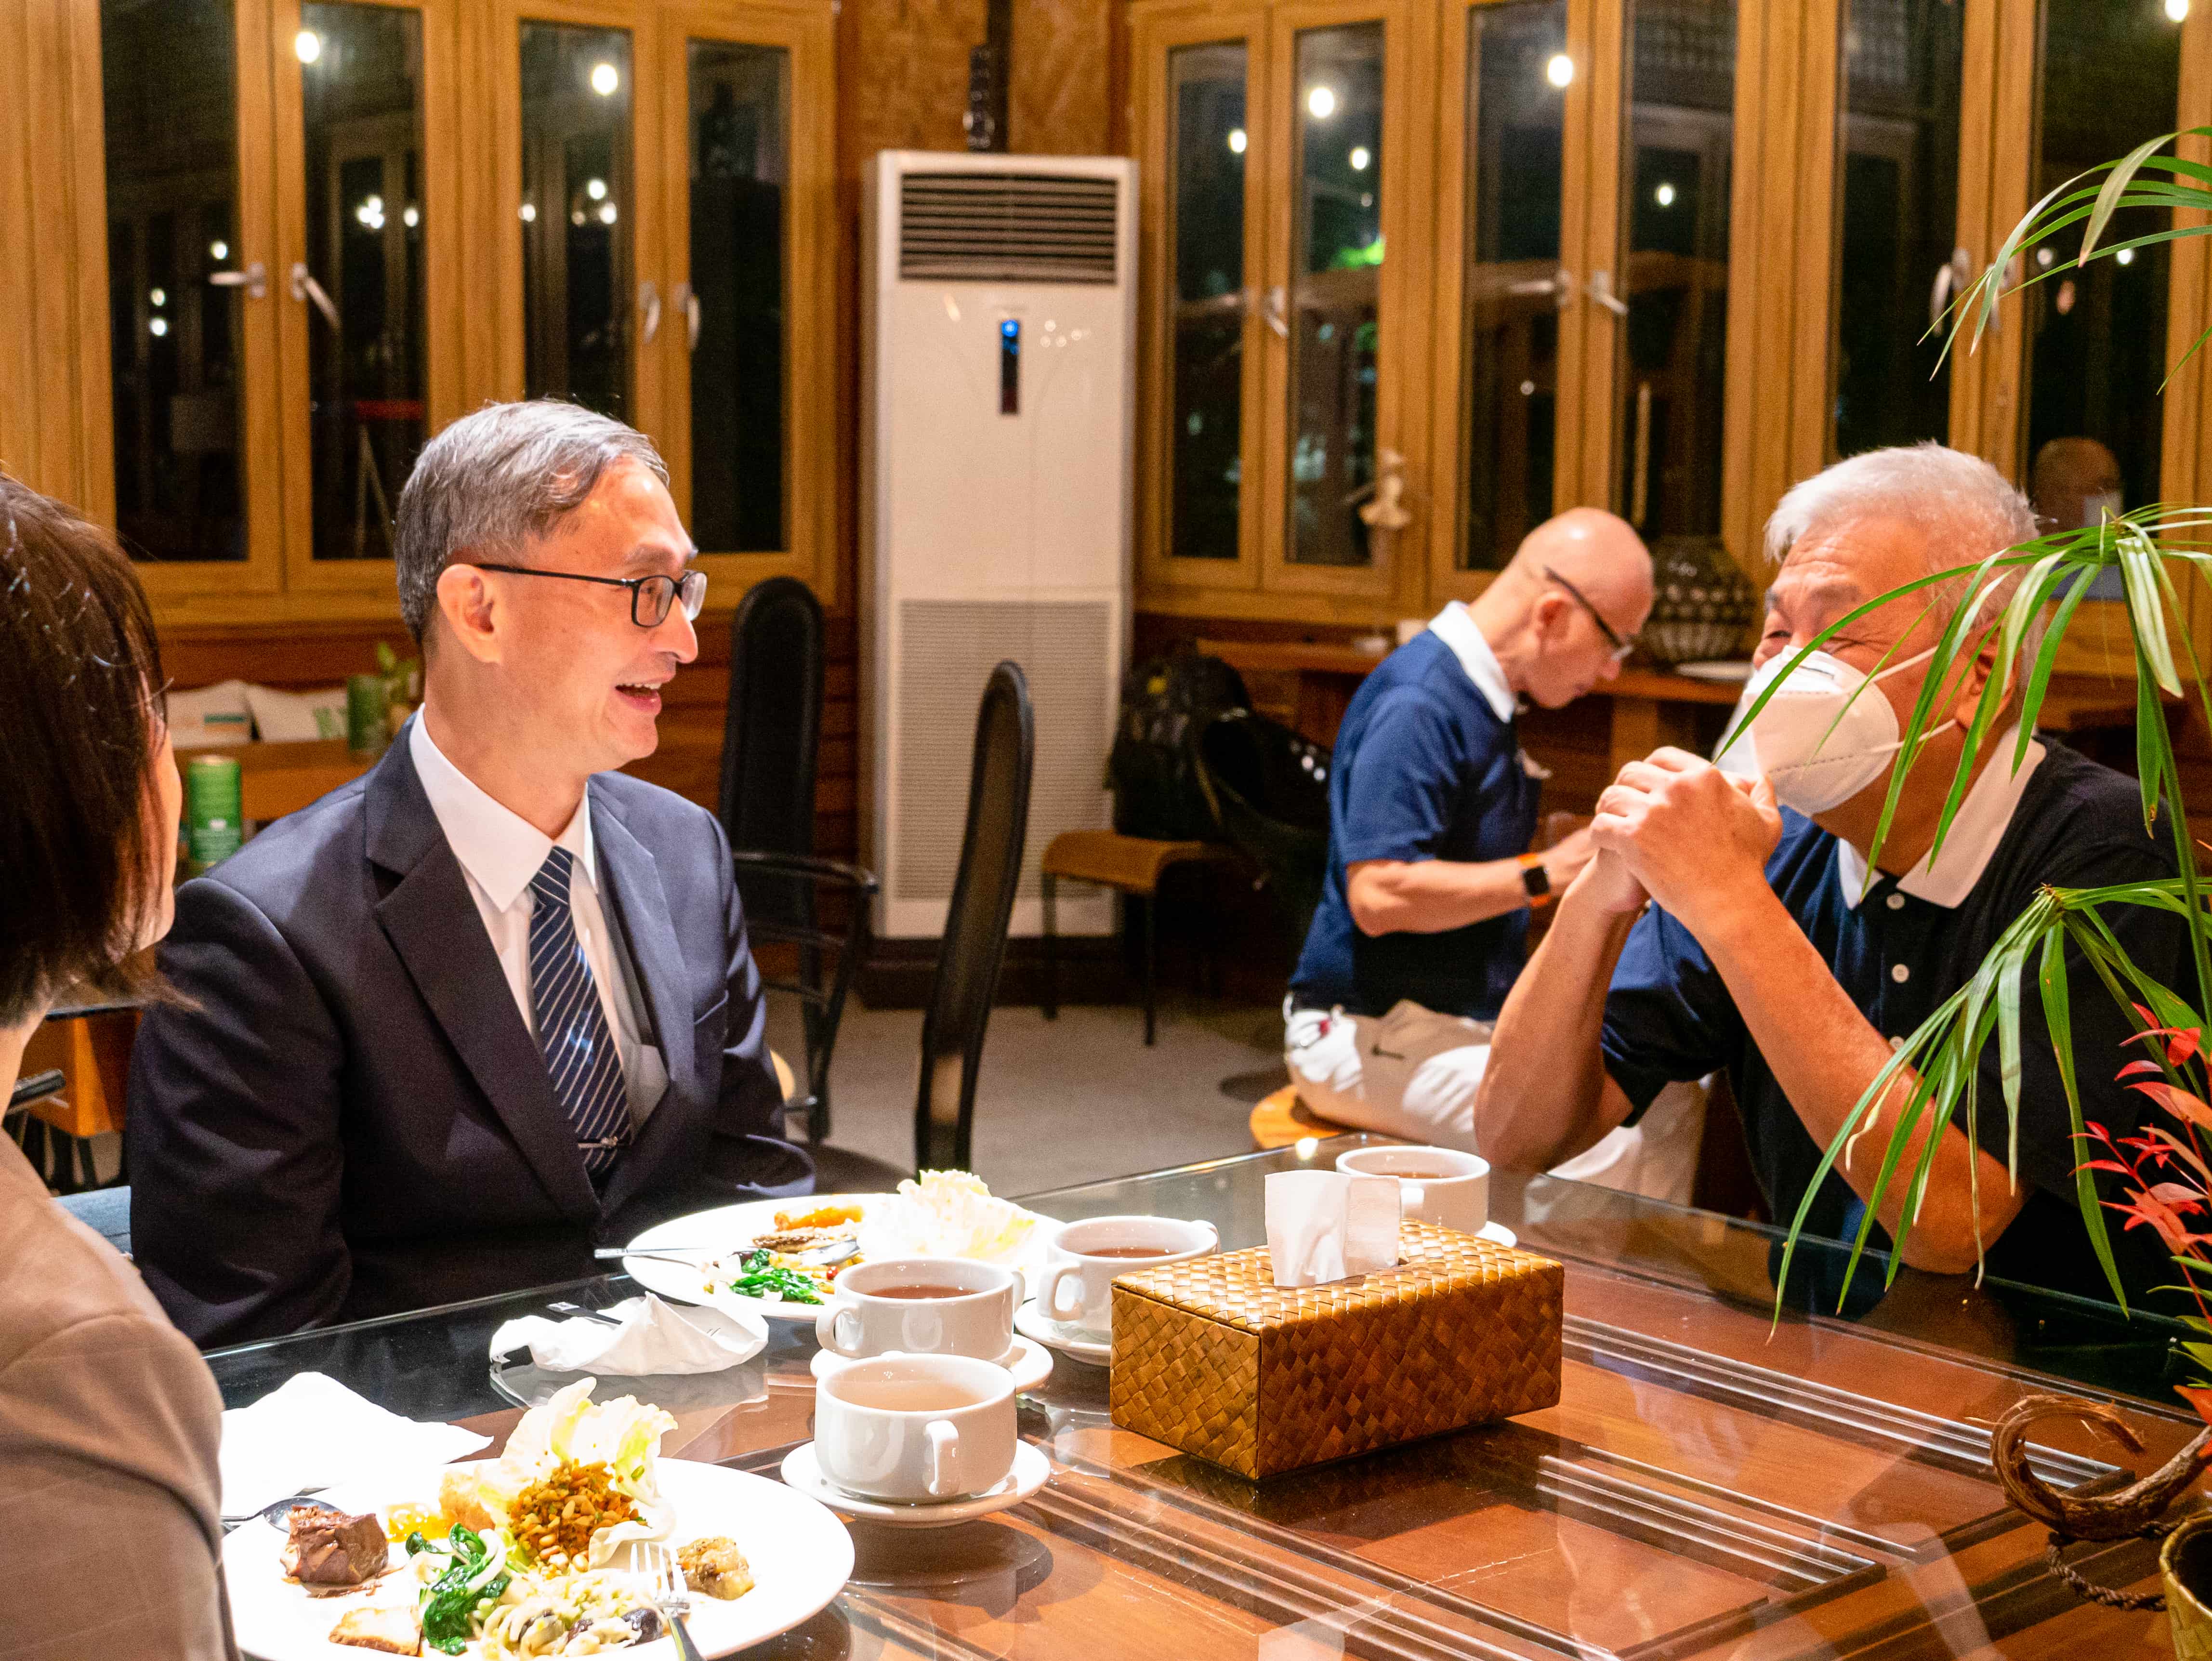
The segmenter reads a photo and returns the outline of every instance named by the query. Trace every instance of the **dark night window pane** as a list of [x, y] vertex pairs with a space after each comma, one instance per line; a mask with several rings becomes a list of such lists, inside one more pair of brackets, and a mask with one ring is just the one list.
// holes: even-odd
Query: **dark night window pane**
[[1294, 94], [1295, 140], [1293, 281], [1290, 300], [1291, 431], [1289, 557], [1297, 563], [1361, 567], [1371, 562], [1367, 528], [1356, 514], [1355, 501], [1374, 480], [1380, 276], [1385, 249], [1381, 228], [1382, 173], [1383, 27], [1370, 22], [1302, 31], [1297, 40]]
[[528, 396], [562, 396], [620, 419], [630, 419], [631, 381], [630, 307], [633, 223], [631, 40], [628, 31], [526, 21], [520, 26], [523, 225], [526, 331], [525, 383]]
[[314, 558], [389, 558], [391, 510], [427, 435], [426, 298], [423, 285], [422, 35], [420, 14], [407, 9], [309, 2], [301, 8], [301, 73], [306, 165], [307, 265], [339, 313], [335, 327], [312, 303], [307, 312]]
[[118, 528], [133, 557], [156, 561], [243, 561], [247, 554], [240, 441], [243, 368], [240, 308], [248, 302], [243, 289], [210, 281], [245, 265], [237, 231], [238, 168], [233, 12], [228, 0], [179, 0], [152, 6], [137, 0], [102, 0], [100, 4], [108, 226], [112, 392]]
[[1169, 54], [1169, 80], [1173, 104], [1170, 227], [1176, 284], [1173, 316], [1169, 551], [1175, 557], [1233, 560], [1238, 554], [1243, 325], [1247, 308], [1243, 274], [1247, 46], [1240, 41], [1181, 47]]
[[774, 551], [785, 548], [785, 273], [789, 158], [789, 52], [783, 48], [693, 40], [688, 46], [690, 280], [699, 310], [698, 337], [690, 358], [691, 534], [701, 549], [715, 551]]
[[1565, 88], [1572, 77], [1565, 51], [1566, 0], [1521, 0], [1520, 3], [1474, 8], [1468, 14], [1466, 304], [1463, 425], [1465, 490], [1461, 563], [1470, 569], [1502, 568], [1527, 532], [1551, 514], [1553, 483]]
[[[2100, 508], [2115, 496], [2130, 510], [2159, 500], [2170, 259], [2166, 244], [2124, 252], [2067, 270], [2080, 246], [2078, 224], [2036, 251], [2029, 276], [2059, 271], [2027, 289], [2023, 303], [2030, 330], [2025, 456], [2038, 513], [2060, 527], [2095, 521]], [[2030, 189], [2035, 197], [2176, 125], [2181, 28], [2157, 4], [2113, 5], [2110, 0], [2048, 0], [2045, 9], [2036, 167]], [[2100, 244], [2108, 248], [2166, 227], [2172, 216], [2164, 210], [2130, 209], [2115, 214]]]
[[1619, 499], [1623, 513], [1649, 538], [1673, 534], [1711, 535], [1719, 531], [1735, 37], [1735, 0], [1633, 0], [1628, 166], [1624, 169], [1626, 266], [1618, 285], [1631, 310], [1620, 324], [1623, 341]]

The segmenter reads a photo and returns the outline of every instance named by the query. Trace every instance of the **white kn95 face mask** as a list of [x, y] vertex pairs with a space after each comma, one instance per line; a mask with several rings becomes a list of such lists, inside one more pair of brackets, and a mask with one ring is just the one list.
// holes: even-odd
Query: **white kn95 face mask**
[[[1932, 648], [1885, 668], [1871, 678], [1826, 651], [1815, 651], [1783, 675], [1795, 652], [1780, 652], [1748, 680], [1727, 731], [1735, 737], [1714, 757], [1720, 770], [1741, 778], [1768, 777], [1778, 801], [1809, 817], [1841, 805], [1881, 777], [1903, 745], [1895, 710], [1873, 684], [1933, 657]], [[1746, 732], [1737, 732], [1742, 714], [1778, 677], [1781, 684]]]

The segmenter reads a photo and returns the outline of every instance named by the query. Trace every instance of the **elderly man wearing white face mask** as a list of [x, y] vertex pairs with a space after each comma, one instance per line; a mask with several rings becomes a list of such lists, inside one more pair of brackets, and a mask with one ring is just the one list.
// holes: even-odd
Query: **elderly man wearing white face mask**
[[[1984, 745], [1973, 781], [1939, 854], [1930, 849], [1978, 696], [1997, 667], [1993, 630], [1938, 693], [1931, 732], [1908, 778], [1877, 869], [1866, 864], [1905, 723], [1925, 681], [1931, 652], [1967, 585], [1897, 600], [1848, 625], [1796, 670], [1719, 764], [1669, 748], [1628, 765], [1601, 797], [1592, 837], [1601, 851], [1562, 899], [1553, 927], [1502, 1010], [1474, 1119], [1486, 1155], [1509, 1166], [1547, 1167], [1640, 1116], [1666, 1083], [1727, 1068], [1743, 1116], [1753, 1167], [1776, 1218], [1794, 1218], [1822, 1154], [1895, 1046], [1966, 981], [2043, 883], [2081, 887], [2171, 875], [2169, 855], [2147, 835], [2136, 782], [2061, 747], [2033, 741], [2016, 771], [2012, 731]], [[1779, 560], [1747, 699], [1781, 674], [1797, 649], [1866, 601], [1930, 573], [1971, 564], [2036, 533], [2027, 502], [1983, 460], [1929, 444], [1861, 454], [1796, 486], [1778, 506], [1766, 531], [1768, 555]], [[2038, 996], [2024, 996], [2019, 1185], [2009, 1182], [1996, 1045], [1985, 1056], [1978, 1147], [1960, 1123], [1942, 1130], [1924, 1203], [1909, 1231], [1901, 1227], [1902, 1179], [1881, 1196], [1874, 1243], [1901, 1238], [1906, 1263], [1944, 1273], [1971, 1269], [1980, 1242], [1994, 1275], [2108, 1298], [2075, 1203], [2077, 1150]], [[2072, 1031], [2085, 1116], [2119, 1137], [2136, 1134], [2148, 1104], [2117, 1081], [2130, 1027], [2089, 968], [2073, 962]], [[1832, 1238], [1856, 1233], [1891, 1129], [1915, 1081], [1901, 1077], [1856, 1159], [1823, 1179], [1807, 1220], [1809, 1232]], [[2136, 962], [2161, 981], [2185, 973], [2185, 941], [2162, 914], [2131, 908], [2111, 919]], [[2172, 1278], [2149, 1231], [2113, 1229], [2113, 1244], [2131, 1295]], [[1907, 1147], [1905, 1170], [1921, 1156], [1925, 1130]]]

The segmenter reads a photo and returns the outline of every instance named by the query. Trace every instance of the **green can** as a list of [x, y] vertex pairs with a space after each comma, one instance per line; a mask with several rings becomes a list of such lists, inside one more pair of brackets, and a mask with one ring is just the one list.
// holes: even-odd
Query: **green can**
[[373, 674], [352, 674], [347, 680], [347, 720], [349, 748], [356, 756], [380, 753], [390, 742], [387, 727], [387, 685], [382, 676]]
[[239, 849], [243, 841], [241, 770], [235, 757], [202, 754], [191, 758], [185, 775], [187, 855], [194, 874], [203, 873]]

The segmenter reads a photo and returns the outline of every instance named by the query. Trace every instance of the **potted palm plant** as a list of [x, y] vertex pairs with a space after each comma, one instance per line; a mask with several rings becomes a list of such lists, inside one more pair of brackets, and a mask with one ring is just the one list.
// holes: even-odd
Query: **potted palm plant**
[[[1788, 1232], [1777, 1295], [1820, 1183], [1900, 1078], [1913, 1083], [1893, 1123], [1843, 1281], [1847, 1290], [1890, 1183], [1905, 1181], [1903, 1215], [1914, 1216], [1927, 1183], [1937, 1133], [1963, 1114], [1970, 1137], [1975, 1129], [1977, 1063], [1995, 1043], [2011, 1144], [2018, 1144], [2023, 999], [2039, 997], [2080, 1151], [2075, 1193], [2090, 1243], [2122, 1311], [2129, 1301], [2113, 1257], [2107, 1216], [2154, 1232], [2172, 1262], [2185, 1321], [2200, 1336], [2181, 1345], [2196, 1379], [2176, 1389], [2212, 1425], [2212, 1078], [2203, 1035], [2212, 1001], [2212, 913], [2180, 787], [2164, 700], [2174, 697], [2212, 727], [2204, 663], [2188, 626], [2183, 585], [2212, 576], [2212, 509], [2160, 503], [2049, 534], [1979, 563], [1909, 583], [1856, 608], [1800, 650], [1800, 660], [1866, 613], [1939, 584], [1970, 581], [1970, 599], [1945, 630], [1908, 725], [1869, 862], [1875, 862], [1942, 689], [1994, 633], [2006, 674], [1993, 675], [1979, 699], [1936, 836], [1940, 849], [2014, 687], [2021, 695], [2017, 742], [1991, 764], [2015, 766], [2024, 756], [2048, 689], [2058, 647], [2093, 582], [2115, 569], [2122, 581], [2136, 684], [2136, 757], [2145, 827], [2171, 843], [2176, 873], [2171, 878], [2090, 889], [2046, 888], [2006, 929], [1971, 978], [1905, 1041], [1863, 1096], [1827, 1151]], [[2155, 243], [2212, 233], [2212, 168], [2166, 151], [2183, 137], [2212, 137], [2203, 127], [2164, 136], [2055, 189], [2015, 225], [1985, 276], [1958, 300], [1948, 347], [1972, 350], [1994, 317], [2009, 272], [2032, 268], [2022, 257], [2080, 229], [2080, 249], [2070, 259], [2038, 260], [2022, 288]], [[2136, 1029], [2128, 1056], [2074, 1053], [2065, 963], [2069, 952], [2086, 963]], [[2134, 962], [2107, 920], [2124, 908], [2153, 908], [2183, 920], [2190, 947], [2186, 971], [2168, 985]], [[2076, 1081], [2093, 1068], [2119, 1074], [2154, 1104], [2140, 1135], [2117, 1136], [2083, 1118]], [[2172, 1577], [2200, 1556], [2212, 1578], [2212, 1537], [2191, 1524], [2189, 1548], [2178, 1536], [2166, 1562], [2178, 1638], [2212, 1596]], [[2159, 228], [2108, 241], [2115, 215], [2136, 208], [2160, 213]], [[1908, 1170], [1902, 1157], [1924, 1124], [1927, 1152]], [[2176, 1493], [2203, 1461], [2161, 1474]], [[1746, 726], [1765, 703], [1764, 695], [1741, 713]]]

